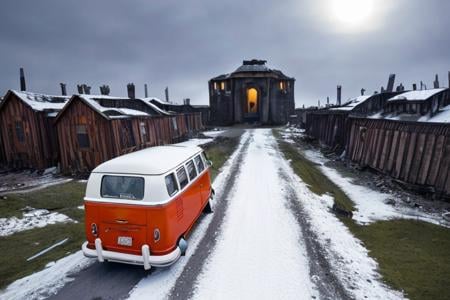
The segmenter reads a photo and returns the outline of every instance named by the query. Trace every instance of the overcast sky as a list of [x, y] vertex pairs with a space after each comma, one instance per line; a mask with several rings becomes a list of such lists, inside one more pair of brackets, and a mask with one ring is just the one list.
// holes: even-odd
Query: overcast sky
[[[92, 87], [94, 93], [99, 93], [99, 84], [110, 84], [111, 95], [126, 96], [126, 83], [135, 82], [138, 96], [143, 96], [145, 83], [149, 84], [150, 95], [163, 98], [165, 86], [169, 86], [171, 100], [178, 102], [189, 97], [194, 104], [208, 104], [207, 80], [217, 75], [234, 71], [246, 59], [258, 58], [267, 60], [269, 67], [282, 70], [285, 74], [296, 78], [296, 106], [317, 104], [317, 100], [325, 101], [327, 95], [335, 102], [337, 84], [343, 85], [343, 99], [358, 96], [362, 87], [371, 93], [387, 83], [389, 73], [397, 73], [397, 84], [402, 82], [408, 87], [422, 79], [430, 88], [436, 72], [440, 75], [442, 85], [448, 86], [447, 73], [450, 69], [450, 0], [358, 0], [367, 3], [359, 8], [346, 7], [348, 0], [232, 0], [222, 1], [200, 0], [123, 1], [63, 0], [3, 0], [0, 4], [0, 93], [4, 94], [9, 89], [19, 89], [19, 67], [25, 67], [28, 91], [60, 94], [59, 82], [67, 83], [69, 93], [76, 93], [76, 83], [86, 83]], [[370, 2], [377, 2], [370, 10]]]

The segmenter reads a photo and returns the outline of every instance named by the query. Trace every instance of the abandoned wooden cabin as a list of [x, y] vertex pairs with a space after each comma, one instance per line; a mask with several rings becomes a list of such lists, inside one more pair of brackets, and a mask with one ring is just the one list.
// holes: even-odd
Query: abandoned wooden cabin
[[[0, 167], [4, 165], [5, 163], [6, 158], [5, 154], [3, 138], [2, 139], [1, 128], [0, 131]], [[3, 101], [3, 97], [0, 97], [0, 107]]]
[[9, 90], [6, 94], [3, 101], [0, 106], [0, 132], [2, 137], [4, 154], [4, 165], [10, 168], [22, 168], [43, 169], [57, 164], [58, 160], [58, 145], [56, 132], [53, 126], [53, 122], [57, 114], [69, 99], [68, 97], [60, 96], [53, 96], [22, 91]]
[[295, 79], [284, 75], [281, 71], [268, 68], [265, 60], [245, 60], [242, 65], [232, 73], [218, 76], [209, 81], [209, 87], [211, 118], [211, 122], [216, 125], [229, 125], [243, 123], [276, 124], [286, 124], [293, 113], [295, 108], [294, 91]]
[[58, 135], [61, 160], [61, 170], [65, 173], [87, 173], [101, 163], [114, 157], [144, 148], [152, 146], [177, 142], [185, 139], [189, 131], [202, 129], [200, 114], [192, 114], [188, 117], [194, 120], [191, 125], [196, 127], [188, 127], [185, 114], [171, 114], [146, 101], [139, 99], [121, 98], [105, 96], [74, 95], [57, 117], [55, 123]]
[[186, 117], [194, 113], [200, 113], [203, 126], [204, 125], [208, 125], [210, 122], [210, 109], [208, 105], [193, 105], [190, 103], [190, 99], [184, 99], [183, 104], [179, 104], [173, 103], [167, 101], [163, 101], [157, 98], [146, 98], [142, 100], [148, 101], [153, 104], [166, 111], [178, 113], [187, 114]]
[[450, 89], [434, 89], [433, 90], [413, 91], [401, 94], [388, 100], [383, 112], [374, 114], [365, 118], [358, 116], [350, 116], [351, 129], [347, 147], [347, 156], [353, 161], [364, 167], [369, 167], [389, 175], [395, 179], [406, 183], [411, 187], [435, 193], [439, 196], [450, 197], [450, 176], [449, 172], [450, 160]]
[[388, 99], [399, 93], [384, 93], [370, 95], [364, 95], [351, 99], [342, 106], [332, 107], [307, 111], [305, 116], [306, 120], [305, 125], [306, 133], [311, 136], [317, 139], [322, 143], [335, 150], [338, 152], [342, 152], [345, 148], [349, 137], [350, 129], [349, 115], [366, 116], [382, 110]]

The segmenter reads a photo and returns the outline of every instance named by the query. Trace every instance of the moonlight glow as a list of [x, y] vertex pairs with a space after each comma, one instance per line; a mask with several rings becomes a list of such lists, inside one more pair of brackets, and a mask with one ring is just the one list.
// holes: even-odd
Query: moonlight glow
[[340, 22], [345, 23], [349, 25], [361, 25], [373, 14], [374, 6], [374, 0], [332, 0], [332, 10], [334, 15]]

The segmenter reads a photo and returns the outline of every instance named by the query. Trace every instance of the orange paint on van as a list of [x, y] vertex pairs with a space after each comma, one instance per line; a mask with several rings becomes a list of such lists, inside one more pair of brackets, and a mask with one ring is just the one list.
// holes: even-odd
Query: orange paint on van
[[[146, 243], [150, 248], [151, 255], [166, 255], [175, 249], [180, 238], [187, 235], [208, 202], [211, 192], [210, 172], [209, 168], [201, 174], [182, 192], [166, 204], [156, 205], [140, 205], [138, 200], [135, 204], [124, 204], [100, 202], [85, 200], [85, 225], [88, 248], [95, 249], [94, 243], [96, 238], [100, 238], [104, 250], [138, 255], [142, 255], [141, 248]], [[118, 245], [118, 236], [132, 238], [132, 247]], [[154, 241], [154, 229], [160, 229], [160, 241]], [[91, 231], [91, 226], [94, 222], [97, 226], [97, 237]]]

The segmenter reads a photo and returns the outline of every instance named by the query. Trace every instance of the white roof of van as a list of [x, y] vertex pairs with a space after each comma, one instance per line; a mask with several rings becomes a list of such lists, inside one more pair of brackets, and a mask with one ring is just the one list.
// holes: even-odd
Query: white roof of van
[[193, 146], [184, 146], [170, 145], [168, 146], [162, 146], [152, 147], [114, 158], [101, 164], [92, 171], [94, 173], [108, 173], [131, 174], [154, 175], [158, 175], [163, 174], [178, 166], [184, 162], [189, 158], [202, 151], [201, 147]]

